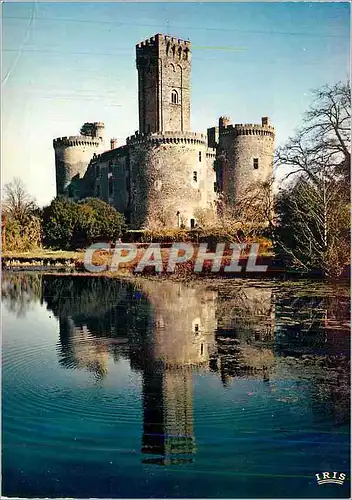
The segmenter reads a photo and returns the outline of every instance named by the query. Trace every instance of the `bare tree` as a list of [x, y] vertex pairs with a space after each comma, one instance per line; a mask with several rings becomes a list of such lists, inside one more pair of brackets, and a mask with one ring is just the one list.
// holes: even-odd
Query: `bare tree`
[[350, 86], [341, 82], [331, 87], [327, 86], [315, 91], [313, 103], [304, 118], [303, 126], [294, 137], [289, 139], [286, 144], [276, 150], [275, 163], [277, 167], [290, 167], [286, 178], [294, 176], [293, 182], [281, 192], [278, 198], [276, 209], [279, 219], [276, 242], [295, 262], [307, 269], [318, 268], [329, 276], [337, 276], [342, 273], [349, 261], [349, 224], [350, 146], [350, 123], [351, 119], [350, 104]]
[[342, 176], [345, 181], [350, 179], [351, 121], [351, 96], [349, 83], [340, 82], [331, 87], [325, 86], [313, 92], [313, 102], [304, 117], [303, 126], [294, 137], [290, 138], [284, 146], [277, 148], [275, 155], [275, 167], [290, 166], [290, 172], [286, 175], [290, 176], [297, 173], [302, 173], [314, 182], [319, 178], [323, 164], [325, 175], [329, 178]]
[[4, 191], [3, 210], [8, 218], [11, 218], [24, 225], [28, 217], [36, 212], [37, 208], [34, 198], [28, 193], [22, 180], [18, 178], [14, 178], [14, 180], [4, 186]]
[[319, 182], [313, 182], [303, 176], [299, 177], [291, 188], [281, 192], [278, 201], [278, 209], [281, 219], [276, 233], [281, 246], [293, 259], [294, 263], [304, 267], [308, 270], [313, 268], [322, 270], [328, 276], [338, 276], [343, 270], [349, 259], [349, 220], [347, 203], [340, 203], [344, 195], [341, 183], [334, 181], [327, 182], [326, 178], [323, 174]]
[[265, 181], [259, 181], [251, 183], [243, 192], [234, 205], [229, 205], [225, 202], [221, 212], [220, 221], [220, 225], [224, 231], [228, 233], [229, 241], [234, 235], [236, 242], [251, 237], [256, 237], [260, 236], [265, 232], [272, 232], [275, 224], [274, 213], [273, 179], [269, 179]]

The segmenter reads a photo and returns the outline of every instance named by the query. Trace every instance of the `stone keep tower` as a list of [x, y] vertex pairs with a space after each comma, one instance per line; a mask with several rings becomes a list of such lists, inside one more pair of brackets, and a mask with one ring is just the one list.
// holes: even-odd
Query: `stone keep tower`
[[143, 134], [158, 132], [179, 131], [186, 132], [190, 130], [190, 65], [191, 54], [189, 41], [185, 41], [160, 34], [158, 34], [136, 45], [136, 64], [138, 72], [139, 106], [139, 132]]
[[215, 175], [208, 154], [206, 135], [190, 132], [190, 75], [191, 61], [190, 42], [159, 34], [140, 43], [136, 47], [136, 61], [138, 73], [139, 103], [139, 132], [126, 140], [129, 153], [130, 179], [130, 216], [133, 227], [140, 228], [156, 226], [195, 227], [197, 210], [210, 207], [213, 201]]
[[73, 184], [84, 176], [88, 165], [94, 154], [98, 154], [104, 151], [104, 123], [99, 122], [95, 122], [92, 131], [92, 135], [82, 136], [76, 136], [62, 137], [54, 139], [53, 144], [55, 152], [56, 184], [56, 189], [57, 195], [63, 195], [71, 197], [75, 197]]

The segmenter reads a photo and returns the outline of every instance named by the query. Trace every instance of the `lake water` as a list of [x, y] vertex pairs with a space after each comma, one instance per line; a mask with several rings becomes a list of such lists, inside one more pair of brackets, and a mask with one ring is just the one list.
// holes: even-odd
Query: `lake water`
[[[143, 280], [135, 284], [105, 278], [14, 273], [3, 274], [2, 435], [2, 494], [6, 496], [33, 497], [118, 498], [144, 497], [267, 498], [348, 498], [350, 485], [349, 440], [349, 356], [349, 291], [347, 287], [307, 281], [298, 283], [242, 280], [207, 281], [189, 285], [166, 281]], [[317, 475], [327, 471], [347, 474], [344, 484], [317, 484]]]

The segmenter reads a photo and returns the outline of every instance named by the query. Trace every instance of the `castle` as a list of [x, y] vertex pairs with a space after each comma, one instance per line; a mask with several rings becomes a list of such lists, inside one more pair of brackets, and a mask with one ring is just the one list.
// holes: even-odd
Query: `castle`
[[110, 150], [105, 149], [104, 124], [99, 122], [93, 124], [88, 135], [73, 136], [54, 139], [57, 193], [77, 200], [87, 197], [97, 197], [111, 204], [124, 215], [132, 228], [145, 228], [155, 226], [175, 226], [191, 228], [196, 226], [199, 211], [210, 210], [216, 213], [220, 202], [232, 206], [253, 183], [265, 181], [273, 175], [273, 161], [275, 132], [267, 117], [263, 117], [260, 124], [231, 124], [229, 117], [220, 117], [218, 126], [209, 128], [206, 134], [192, 132], [190, 124], [190, 94], [191, 44], [187, 41], [159, 34], [136, 45], [136, 63], [138, 74], [139, 116], [139, 130], [126, 139], [126, 144], [118, 147], [115, 139], [110, 139]]

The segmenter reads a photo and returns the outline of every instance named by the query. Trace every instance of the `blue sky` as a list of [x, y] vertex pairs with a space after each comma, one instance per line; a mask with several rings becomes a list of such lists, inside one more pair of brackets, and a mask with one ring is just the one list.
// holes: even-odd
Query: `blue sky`
[[301, 123], [302, 116], [310, 102], [310, 90], [349, 78], [349, 3], [73, 3], [3, 3], [3, 60], [2, 81], [3, 101], [2, 120], [3, 130], [2, 159], [3, 183], [10, 182], [14, 176], [21, 177], [40, 205], [49, 203], [55, 195], [55, 173], [52, 141], [54, 137], [77, 134], [81, 125], [87, 121], [105, 121], [107, 137], [117, 137], [120, 144], [138, 128], [137, 89], [137, 73], [135, 67], [135, 44], [159, 32], [192, 40], [191, 123], [193, 131], [201, 132], [216, 124], [220, 115], [231, 116], [234, 123], [259, 123], [262, 116], [268, 115], [277, 130], [277, 144], [284, 142]]

